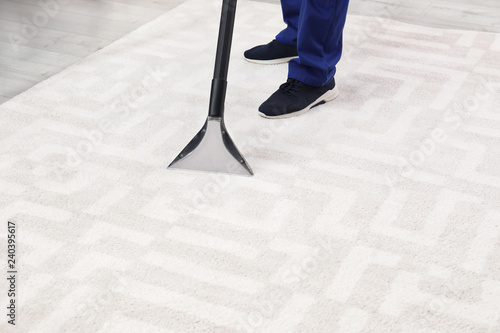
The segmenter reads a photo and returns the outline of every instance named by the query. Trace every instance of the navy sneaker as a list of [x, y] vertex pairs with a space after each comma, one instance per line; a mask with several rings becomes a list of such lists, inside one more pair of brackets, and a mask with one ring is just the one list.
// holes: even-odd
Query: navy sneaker
[[267, 100], [259, 107], [259, 113], [262, 117], [278, 119], [279, 118], [286, 118], [303, 114], [314, 107], [333, 100], [338, 96], [338, 91], [334, 79], [329, 83], [321, 87], [316, 87], [308, 85], [298, 80], [289, 78], [286, 83], [282, 84], [278, 90]]
[[286, 63], [290, 61], [291, 59], [298, 58], [297, 47], [284, 44], [275, 39], [266, 45], [260, 45], [248, 50], [244, 54], [244, 58], [248, 61], [253, 63], [262, 64], [277, 64]]

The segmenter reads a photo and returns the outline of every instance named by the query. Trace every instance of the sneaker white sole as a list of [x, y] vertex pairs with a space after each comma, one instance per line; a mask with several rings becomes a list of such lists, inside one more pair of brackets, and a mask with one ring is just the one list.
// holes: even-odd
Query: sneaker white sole
[[296, 57], [290, 57], [277, 59], [267, 60], [257, 60], [251, 59], [244, 57], [245, 60], [252, 63], [264, 65], [271, 65], [288, 63], [289, 61], [293, 59], [298, 58], [298, 56], [294, 56]]
[[306, 113], [311, 110], [314, 106], [320, 103], [324, 102], [324, 103], [332, 101], [338, 97], [339, 95], [339, 91], [336, 85], [333, 89], [328, 91], [320, 97], [314, 102], [310, 104], [310, 105], [303, 109], [292, 113], [282, 115], [274, 116], [270, 116], [266, 115], [263, 113], [259, 112], [259, 115], [265, 118], [272, 119], [281, 119], [293, 117], [301, 115]]

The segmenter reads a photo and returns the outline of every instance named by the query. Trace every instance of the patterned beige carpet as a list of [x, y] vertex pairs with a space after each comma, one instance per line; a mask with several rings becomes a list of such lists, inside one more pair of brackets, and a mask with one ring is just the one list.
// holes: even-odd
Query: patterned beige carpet
[[[424, 28], [382, 19], [350, 16], [345, 30], [345, 53], [336, 77], [341, 93], [339, 99], [296, 119], [272, 121], [257, 116], [258, 105], [286, 79], [287, 66], [258, 66], [243, 61], [241, 54], [248, 47], [269, 41], [282, 27], [279, 6], [242, 0], [238, 12], [229, 82], [226, 126], [256, 174], [253, 178], [167, 170], [167, 166], [201, 127], [206, 116], [220, 11], [220, 1], [192, 0], [0, 107], [0, 194], [1, 248], [6, 250], [7, 219], [17, 222], [19, 267], [16, 332], [315, 332], [500, 332], [500, 35]], [[0, 304], [7, 306], [6, 280], [2, 278]], [[12, 330], [3, 317], [0, 332]]]

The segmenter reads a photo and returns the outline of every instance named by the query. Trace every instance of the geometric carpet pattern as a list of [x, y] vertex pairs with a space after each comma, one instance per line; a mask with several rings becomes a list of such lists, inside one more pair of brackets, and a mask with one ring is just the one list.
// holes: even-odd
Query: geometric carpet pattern
[[[336, 74], [341, 96], [301, 117], [274, 121], [258, 117], [257, 107], [287, 79], [287, 65], [261, 66], [245, 62], [241, 52], [252, 46], [268, 42], [284, 26], [278, 5], [241, 0], [237, 12], [226, 105], [226, 128], [256, 174], [253, 178], [165, 169], [202, 126], [207, 113], [220, 13], [220, 0], [191, 0], [0, 106], [0, 246], [6, 250], [7, 221], [17, 222], [18, 260], [17, 332], [317, 332], [500, 332], [500, 34], [426, 28], [380, 18], [348, 16], [344, 36], [344, 53]], [[6, 280], [2, 278], [0, 304], [7, 306]], [[13, 331], [3, 318], [0, 331]]]

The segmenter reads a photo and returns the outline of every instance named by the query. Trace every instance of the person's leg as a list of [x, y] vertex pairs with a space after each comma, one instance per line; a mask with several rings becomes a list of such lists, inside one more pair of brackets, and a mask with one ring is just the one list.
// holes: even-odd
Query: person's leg
[[[291, 60], [289, 64], [289, 77], [300, 81], [312, 86], [324, 86], [333, 79], [336, 71], [336, 65], [340, 59], [342, 51], [342, 35], [348, 7], [349, 0], [299, 0], [301, 4], [298, 26], [297, 45], [299, 58]], [[294, 15], [290, 11], [289, 15]]]
[[246, 51], [244, 54], [244, 58], [248, 61], [260, 64], [274, 64], [287, 63], [292, 59], [298, 57], [297, 48], [297, 32], [299, 21], [299, 15], [301, 6], [303, 0], [281, 0], [281, 3], [284, 21], [288, 26], [275, 37], [277, 38], [265, 45], [259, 45]]
[[[302, 0], [299, 15], [297, 30], [297, 42], [298, 58], [290, 60], [288, 79], [280, 88], [259, 107], [259, 114], [264, 117], [271, 118], [283, 118], [303, 114], [316, 106], [335, 99], [338, 95], [338, 91], [334, 78], [337, 64], [340, 59], [342, 51], [342, 36], [347, 12], [348, 0]], [[293, 31], [293, 24], [290, 24], [291, 30], [285, 30], [285, 34]]]
[[284, 44], [292, 46], [297, 46], [297, 38], [299, 22], [299, 16], [302, 5], [303, 0], [281, 0], [281, 4], [283, 15], [283, 20], [288, 26], [276, 36], [276, 40]]

